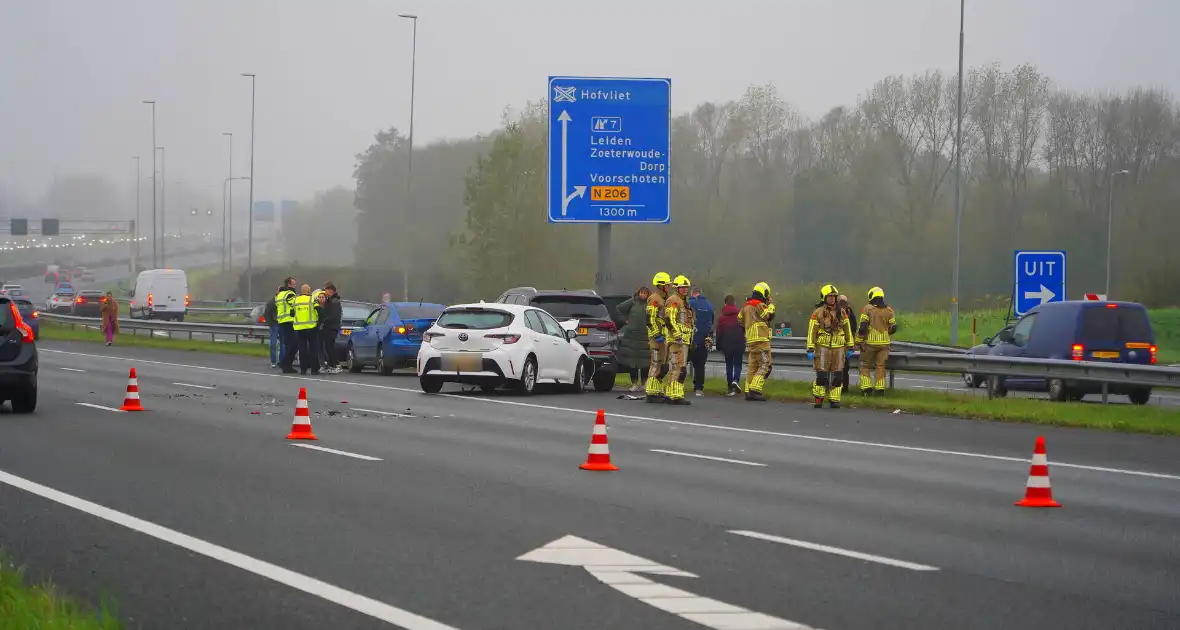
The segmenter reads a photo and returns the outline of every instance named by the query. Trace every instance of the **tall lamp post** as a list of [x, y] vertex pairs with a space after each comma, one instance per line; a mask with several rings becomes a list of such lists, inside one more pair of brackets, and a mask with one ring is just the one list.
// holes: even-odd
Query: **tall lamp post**
[[1105, 287], [1106, 299], [1111, 299], [1110, 287], [1111, 281], [1112, 239], [1113, 215], [1113, 194], [1114, 178], [1119, 175], [1126, 175], [1130, 173], [1127, 169], [1122, 170], [1110, 173], [1108, 180], [1108, 228], [1107, 241], [1106, 264], [1106, 276]]
[[140, 203], [141, 175], [140, 156], [131, 156], [136, 164], [135, 191], [136, 204], [135, 219], [132, 236], [134, 240], [134, 244], [132, 258], [133, 261], [132, 266], [133, 273], [138, 273], [140, 264], [139, 257], [139, 249]]
[[152, 256], [153, 254], [152, 263], [154, 269], [159, 267], [157, 251], [156, 226], [157, 211], [156, 196], [157, 187], [156, 182], [156, 172], [157, 172], [155, 155], [156, 141], [156, 101], [152, 100], [144, 100], [143, 103], [151, 105], [152, 113], [152, 144], [153, 148], [152, 157], [152, 184], [153, 188], [152, 211]]
[[160, 153], [160, 176], [161, 180], [160, 187], [160, 209], [159, 252], [160, 258], [158, 267], [166, 267], [166, 162], [165, 147], [155, 147]]
[[[232, 195], [228, 201], [228, 220], [227, 218], [224, 195], [223, 197], [223, 209], [222, 220], [223, 224], [222, 237], [221, 267], [223, 272], [228, 268], [232, 268]], [[222, 132], [221, 135], [229, 138], [229, 167], [228, 174], [231, 179], [233, 175], [233, 132]], [[227, 253], [227, 238], [229, 245], [228, 255]]]
[[[416, 36], [418, 15], [413, 14], [398, 14], [399, 18], [411, 20], [413, 25], [412, 48], [411, 84], [410, 99], [410, 111], [408, 141], [409, 145], [408, 152], [408, 167], [406, 189], [406, 196], [407, 218], [412, 214], [412, 168], [414, 145], [414, 117], [416, 70]], [[411, 258], [409, 247], [403, 247], [403, 301], [409, 301], [409, 266]]]
[[[226, 233], [225, 229], [226, 221], [226, 212], [227, 198], [229, 202], [232, 206], [232, 198], [231, 181], [251, 179], [248, 177], [226, 177], [223, 182], [223, 229], [222, 240], [224, 249], [226, 242]], [[232, 252], [232, 238], [229, 242], [230, 249]], [[232, 270], [232, 259], [230, 266]], [[222, 262], [225, 262], [224, 257]]]
[[960, 0], [959, 56], [958, 61], [958, 84], [955, 153], [955, 249], [953, 269], [950, 342], [952, 346], [957, 344], [958, 338], [959, 314], [962, 205], [962, 175], [961, 168], [964, 64], [964, 44], [965, 0]]
[[254, 158], [256, 75], [252, 73], [242, 73], [242, 77], [249, 77], [251, 81], [251, 139], [249, 187], [248, 230], [247, 292], [246, 301], [252, 304], [252, 248], [254, 193]]

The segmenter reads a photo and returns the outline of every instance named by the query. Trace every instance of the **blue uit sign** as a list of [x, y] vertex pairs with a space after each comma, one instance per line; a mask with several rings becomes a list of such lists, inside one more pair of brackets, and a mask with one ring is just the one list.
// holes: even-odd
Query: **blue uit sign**
[[670, 78], [569, 77], [557, 76], [549, 78], [548, 222], [553, 223], [670, 223], [670, 161], [671, 139]]
[[255, 201], [253, 208], [253, 217], [255, 222], [274, 222], [275, 204], [271, 201]]
[[1064, 301], [1066, 297], [1066, 251], [1016, 251], [1014, 257], [1014, 291], [1013, 306], [1015, 315], [1020, 316], [1044, 303]]

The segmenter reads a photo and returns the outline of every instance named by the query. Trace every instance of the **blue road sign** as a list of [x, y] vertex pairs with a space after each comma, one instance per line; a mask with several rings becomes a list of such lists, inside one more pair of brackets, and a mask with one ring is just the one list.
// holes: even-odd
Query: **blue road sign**
[[253, 219], [257, 222], [270, 222], [274, 221], [275, 205], [273, 201], [255, 201], [253, 208]]
[[548, 221], [552, 223], [668, 223], [670, 219], [670, 153], [671, 145], [670, 78], [565, 77], [549, 77]]
[[1014, 257], [1014, 313], [1018, 316], [1022, 315], [1041, 304], [1066, 300], [1066, 251], [1016, 251]]

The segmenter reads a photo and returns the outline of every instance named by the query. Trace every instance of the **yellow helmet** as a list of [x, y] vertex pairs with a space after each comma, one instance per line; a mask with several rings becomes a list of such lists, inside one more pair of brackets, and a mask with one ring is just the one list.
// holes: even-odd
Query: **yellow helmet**
[[762, 296], [764, 299], [769, 297], [770, 293], [770, 288], [768, 284], [764, 282], [758, 282], [753, 288], [753, 292]]
[[658, 288], [669, 284], [672, 282], [669, 274], [665, 272], [659, 272], [654, 275], [652, 283], [654, 287]]
[[839, 295], [839, 290], [835, 286], [831, 284], [827, 284], [822, 287], [820, 291], [821, 295], [821, 300], [830, 295]]
[[680, 288], [688, 288], [691, 286], [691, 282], [686, 276], [682, 275], [678, 275], [673, 281], [674, 286], [679, 289]]
[[878, 298], [884, 299], [884, 294], [883, 290], [879, 287], [874, 287], [869, 290], [867, 295], [870, 302], [871, 300]]

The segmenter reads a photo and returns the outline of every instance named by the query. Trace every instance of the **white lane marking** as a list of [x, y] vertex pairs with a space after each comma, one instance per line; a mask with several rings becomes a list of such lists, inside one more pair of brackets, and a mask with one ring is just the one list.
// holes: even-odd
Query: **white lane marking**
[[366, 409], [353, 407], [352, 410], [362, 412], [372, 413], [397, 417], [402, 418], [412, 418], [413, 416], [409, 414], [398, 413], [378, 410]]
[[652, 581], [637, 574], [642, 573], [697, 578], [697, 575], [571, 535], [568, 535], [520, 556], [516, 560], [571, 566], [580, 566], [601, 582], [622, 593], [656, 608], [715, 630], [816, 630], [809, 626], [759, 613]]
[[291, 446], [315, 450], [364, 460], [371, 461], [384, 461], [380, 458], [358, 454], [310, 444], [300, 444], [291, 444]]
[[179, 382], [174, 382], [173, 385], [188, 387], [198, 388], [203, 389], [216, 389], [216, 386], [210, 386]]
[[452, 627], [310, 577], [159, 525], [132, 516], [8, 473], [0, 470], [0, 482], [91, 515], [263, 577], [408, 630], [458, 630]]
[[709, 460], [723, 462], [760, 467], [766, 467], [767, 464], [706, 455], [659, 449], [650, 449], [651, 452]]
[[[612, 413], [611, 417], [632, 420], [750, 434], [855, 446], [971, 458], [1027, 464], [1029, 459], [1024, 458], [873, 442], [762, 430], [695, 422]], [[258, 372], [102, 355], [45, 349], [38, 349], [43, 352], [167, 366], [256, 376], [280, 378], [372, 388], [423, 395], [421, 390], [358, 382]], [[575, 409], [466, 395], [440, 393], [430, 395], [468, 401], [499, 404], [552, 411], [590, 415], [596, 414], [596, 410]], [[1054, 461], [1052, 467], [1180, 481], [1179, 475], [1078, 464]]]
[[75, 402], [76, 405], [99, 409], [116, 412], [125, 412], [118, 408], [83, 402]]
[[808, 549], [891, 566], [917, 571], [939, 571], [937, 567], [909, 562], [835, 547], [757, 532], [742, 530], [729, 530], [729, 533], [752, 538]]
[[85, 370], [73, 368], [63, 367], [59, 367], [58, 369], [66, 371], [77, 372], [85, 372]]

